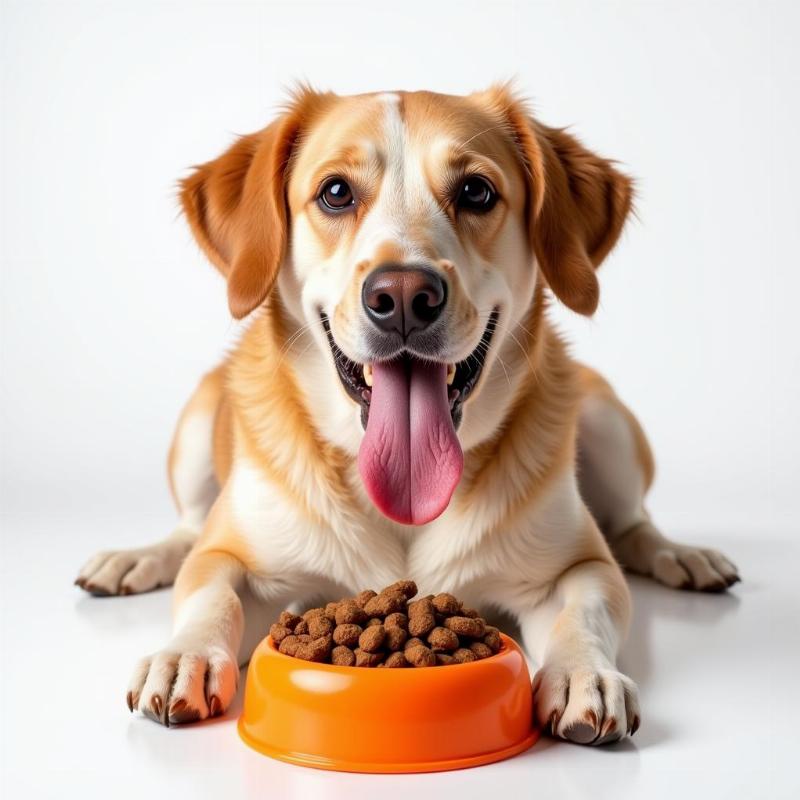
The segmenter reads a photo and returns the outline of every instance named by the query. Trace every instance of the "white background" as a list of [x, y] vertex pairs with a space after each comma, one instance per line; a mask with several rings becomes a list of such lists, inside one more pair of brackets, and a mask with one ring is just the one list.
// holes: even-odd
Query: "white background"
[[[338, 779], [245, 762], [229, 723], [176, 732], [122, 716], [121, 699], [132, 659], [161, 644], [168, 630], [168, 594], [100, 602], [82, 597], [68, 584], [83, 560], [97, 548], [140, 544], [164, 535], [173, 522], [163, 467], [174, 420], [200, 374], [215, 363], [237, 331], [228, 318], [223, 283], [202, 257], [177, 212], [175, 182], [190, 165], [215, 157], [238, 135], [265, 126], [295, 78], [342, 93], [401, 88], [463, 93], [515, 75], [544, 122], [566, 126], [638, 179], [637, 215], [601, 271], [602, 306], [591, 322], [555, 311], [578, 356], [603, 370], [640, 417], [652, 441], [659, 467], [650, 507], [666, 529], [687, 540], [713, 542], [739, 562], [745, 581], [732, 598], [687, 597], [635, 582], [638, 606], [665, 615], [651, 651], [635, 640], [624, 656], [648, 703], [665, 711], [632, 742], [600, 756], [567, 745], [545, 746], [516, 762], [429, 783], [390, 784], [419, 793], [473, 785], [528, 791], [527, 773], [566, 796], [687, 793], [788, 792], [786, 765], [776, 756], [782, 736], [796, 731], [797, 698], [778, 694], [789, 659], [798, 653], [781, 628], [800, 612], [789, 566], [796, 561], [798, 413], [798, 187], [799, 6], [791, 2], [514, 2], [46, 3], [3, 0], [0, 20], [2, 83], [0, 165], [2, 568], [2, 778], [47, 797], [47, 779], [95, 797], [104, 783], [116, 794], [202, 784], [216, 752], [232, 753], [228, 763], [214, 762], [216, 781], [258, 793], [261, 779], [278, 782], [283, 796], [312, 790], [385, 792], [389, 784], [335, 783]], [[691, 642], [697, 650], [680, 686], [670, 679]], [[714, 694], [705, 707], [696, 680], [706, 681], [714, 669]], [[746, 737], [757, 731], [773, 749], [753, 751]], [[41, 769], [49, 737], [59, 748], [49, 768]], [[679, 700], [692, 684], [691, 712]], [[46, 657], [48, 639], [59, 651]]]

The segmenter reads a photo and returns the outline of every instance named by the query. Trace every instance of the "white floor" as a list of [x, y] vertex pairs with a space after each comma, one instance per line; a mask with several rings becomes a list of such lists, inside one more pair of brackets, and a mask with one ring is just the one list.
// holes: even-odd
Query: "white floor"
[[280, 764], [249, 750], [237, 737], [235, 726], [240, 701], [223, 719], [195, 726], [165, 729], [127, 710], [123, 692], [134, 660], [167, 640], [171, 593], [162, 591], [138, 597], [93, 599], [71, 585], [81, 561], [98, 547], [140, 543], [157, 535], [165, 520], [104, 518], [95, 521], [44, 514], [2, 518], [2, 627], [0, 669], [1, 783], [4, 797], [159, 797], [392, 798], [535, 796], [546, 798], [800, 798], [798, 664], [800, 541], [789, 531], [684, 532], [684, 538], [716, 545], [737, 561], [744, 579], [729, 595], [713, 596], [675, 592], [638, 579], [632, 581], [636, 611], [632, 634], [622, 656], [622, 667], [640, 684], [644, 711], [642, 727], [633, 740], [600, 750], [545, 740], [523, 755], [499, 764], [459, 772], [412, 776], [371, 776], [328, 773]]

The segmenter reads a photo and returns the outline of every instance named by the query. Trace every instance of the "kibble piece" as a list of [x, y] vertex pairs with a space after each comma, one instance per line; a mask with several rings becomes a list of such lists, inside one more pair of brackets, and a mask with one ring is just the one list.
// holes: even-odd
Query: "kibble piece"
[[278, 622], [293, 631], [296, 625], [301, 619], [301, 617], [288, 611], [284, 611], [280, 614]]
[[285, 637], [281, 642], [279, 646], [279, 651], [287, 655], [294, 656], [295, 652], [300, 644], [299, 636], [292, 634]]
[[315, 639], [332, 633], [335, 627], [333, 622], [324, 614], [311, 617], [307, 622], [308, 631]]
[[461, 610], [461, 604], [452, 594], [446, 593], [441, 593], [432, 598], [432, 603], [436, 611], [440, 614], [448, 616], [459, 614]]
[[384, 647], [390, 651], [402, 651], [408, 638], [408, 634], [403, 628], [397, 627], [385, 627], [386, 636], [384, 642]]
[[491, 648], [482, 642], [474, 642], [469, 645], [469, 649], [480, 659], [486, 658], [494, 654]]
[[331, 652], [331, 663], [336, 665], [345, 666], [354, 666], [356, 662], [356, 658], [353, 650], [346, 646], [340, 645], [333, 648]]
[[427, 634], [435, 627], [436, 623], [432, 601], [426, 597], [408, 605], [409, 626], [408, 629], [411, 636], [423, 636]]
[[452, 655], [447, 653], [436, 653], [436, 666], [444, 666], [456, 663]]
[[383, 652], [370, 653], [360, 648], [355, 649], [355, 666], [360, 667], [375, 667], [383, 661], [385, 656]]
[[465, 663], [478, 660], [476, 654], [469, 649], [465, 648], [458, 648], [452, 655], [453, 659], [455, 663]]
[[408, 662], [415, 667], [421, 667], [434, 666], [436, 663], [436, 657], [432, 650], [424, 645], [417, 645], [404, 650], [404, 655]]
[[434, 616], [425, 614], [410, 617], [409, 622], [409, 634], [415, 637], [421, 637], [427, 635], [436, 625], [436, 621]]
[[379, 594], [367, 601], [364, 606], [364, 610], [368, 615], [384, 617], [391, 613], [403, 611], [406, 604], [406, 599], [404, 595], [399, 592], [392, 591]]
[[337, 625], [346, 624], [353, 624], [362, 625], [367, 621], [368, 617], [364, 610], [355, 601], [349, 600], [339, 604], [335, 614], [335, 621]]
[[333, 640], [336, 644], [352, 648], [356, 647], [360, 636], [362, 632], [362, 628], [358, 625], [354, 624], [343, 624], [336, 626], [333, 632]]
[[495, 653], [501, 649], [502, 645], [502, 641], [498, 629], [492, 626], [486, 626], [486, 631], [482, 641]]
[[418, 646], [427, 646], [425, 642], [421, 639], [417, 637], [412, 637], [407, 640], [404, 646], [404, 649], [407, 649], [411, 647]]
[[374, 653], [380, 650], [383, 644], [386, 634], [385, 627], [381, 624], [370, 626], [365, 628], [359, 637], [358, 642], [360, 649], [369, 653]]
[[378, 617], [374, 617], [369, 619], [364, 627], [369, 627], [378, 625], [382, 625], [383, 623], [382, 619]]
[[280, 645], [281, 641], [288, 636], [292, 634], [292, 631], [286, 626], [279, 623], [275, 623], [270, 628], [269, 633], [276, 645]]
[[388, 668], [402, 668], [410, 666], [408, 661], [402, 652], [393, 652], [385, 659], [384, 666]]
[[479, 618], [471, 618], [463, 616], [454, 616], [447, 618], [444, 622], [444, 626], [460, 636], [465, 636], [471, 638], [482, 638], [485, 633], [485, 624], [483, 620]]
[[301, 643], [298, 647], [295, 653], [295, 657], [309, 661], [318, 662], [327, 661], [330, 655], [332, 641], [331, 636], [327, 635], [314, 639], [307, 643]]
[[445, 627], [435, 627], [428, 635], [427, 639], [429, 646], [436, 652], [452, 652], [459, 648], [460, 644], [458, 635], [451, 630]]
[[308, 623], [306, 619], [301, 619], [295, 626], [294, 633], [298, 635], [304, 634], [308, 634]]
[[384, 625], [387, 628], [398, 627], [408, 631], [408, 619], [407, 615], [401, 612], [395, 612], [388, 615], [385, 620]]
[[383, 589], [381, 594], [397, 592], [403, 595], [407, 600], [410, 599], [416, 595], [418, 590], [416, 583], [410, 580], [400, 580]]
[[373, 590], [369, 589], [361, 592], [355, 597], [353, 601], [358, 607], [363, 608], [368, 601], [378, 594]]
[[339, 604], [339, 602], [332, 601], [328, 603], [325, 607], [325, 616], [333, 622], [335, 622], [335, 614]]
[[324, 615], [325, 609], [320, 607], [316, 607], [305, 611], [302, 615], [302, 619], [308, 621], [311, 617], [319, 615]]
[[472, 618], [476, 618], [480, 616], [478, 611], [470, 607], [462, 606], [460, 613], [461, 616]]

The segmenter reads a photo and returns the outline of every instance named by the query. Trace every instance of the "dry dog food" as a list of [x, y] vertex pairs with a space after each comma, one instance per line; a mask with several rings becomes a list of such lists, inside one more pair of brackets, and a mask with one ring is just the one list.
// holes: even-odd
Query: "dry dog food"
[[413, 600], [417, 593], [417, 585], [412, 581], [403, 579], [378, 592], [366, 590], [353, 597], [308, 610], [301, 617], [285, 610], [270, 628], [271, 638], [282, 653], [305, 660], [346, 666], [395, 668], [439, 666], [469, 662], [488, 657], [501, 649], [499, 629], [486, 624], [476, 611], [466, 607], [450, 593], [430, 595]]

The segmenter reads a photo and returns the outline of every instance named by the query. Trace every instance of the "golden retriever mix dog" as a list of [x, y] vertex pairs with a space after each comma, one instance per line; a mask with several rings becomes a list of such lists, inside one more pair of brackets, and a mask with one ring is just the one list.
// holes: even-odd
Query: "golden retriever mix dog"
[[592, 315], [598, 303], [597, 268], [617, 241], [632, 204], [632, 181], [569, 134], [537, 122], [506, 86], [462, 97], [402, 91], [345, 97], [301, 89], [278, 119], [258, 133], [241, 137], [221, 157], [200, 166], [182, 183], [181, 204], [202, 250], [226, 278], [230, 312], [250, 323], [226, 362], [205, 376], [180, 417], [169, 459], [170, 480], [181, 520], [170, 538], [142, 549], [100, 553], [85, 566], [76, 582], [92, 594], [133, 594], [175, 582], [174, 632], [169, 644], [138, 662], [128, 688], [128, 704], [165, 725], [220, 715], [231, 704], [243, 663], [280, 609], [335, 598], [411, 576], [426, 593], [450, 590], [480, 609], [504, 611], [518, 621], [526, 650], [538, 667], [533, 686], [537, 721], [555, 735], [579, 743], [605, 744], [636, 732], [640, 718], [636, 685], [615, 666], [630, 614], [630, 597], [620, 566], [675, 587], [717, 592], [738, 580], [736, 568], [717, 551], [675, 544], [658, 532], [643, 505], [653, 474], [653, 459], [639, 424], [601, 375], [573, 361], [546, 317], [550, 295], [579, 314]]

